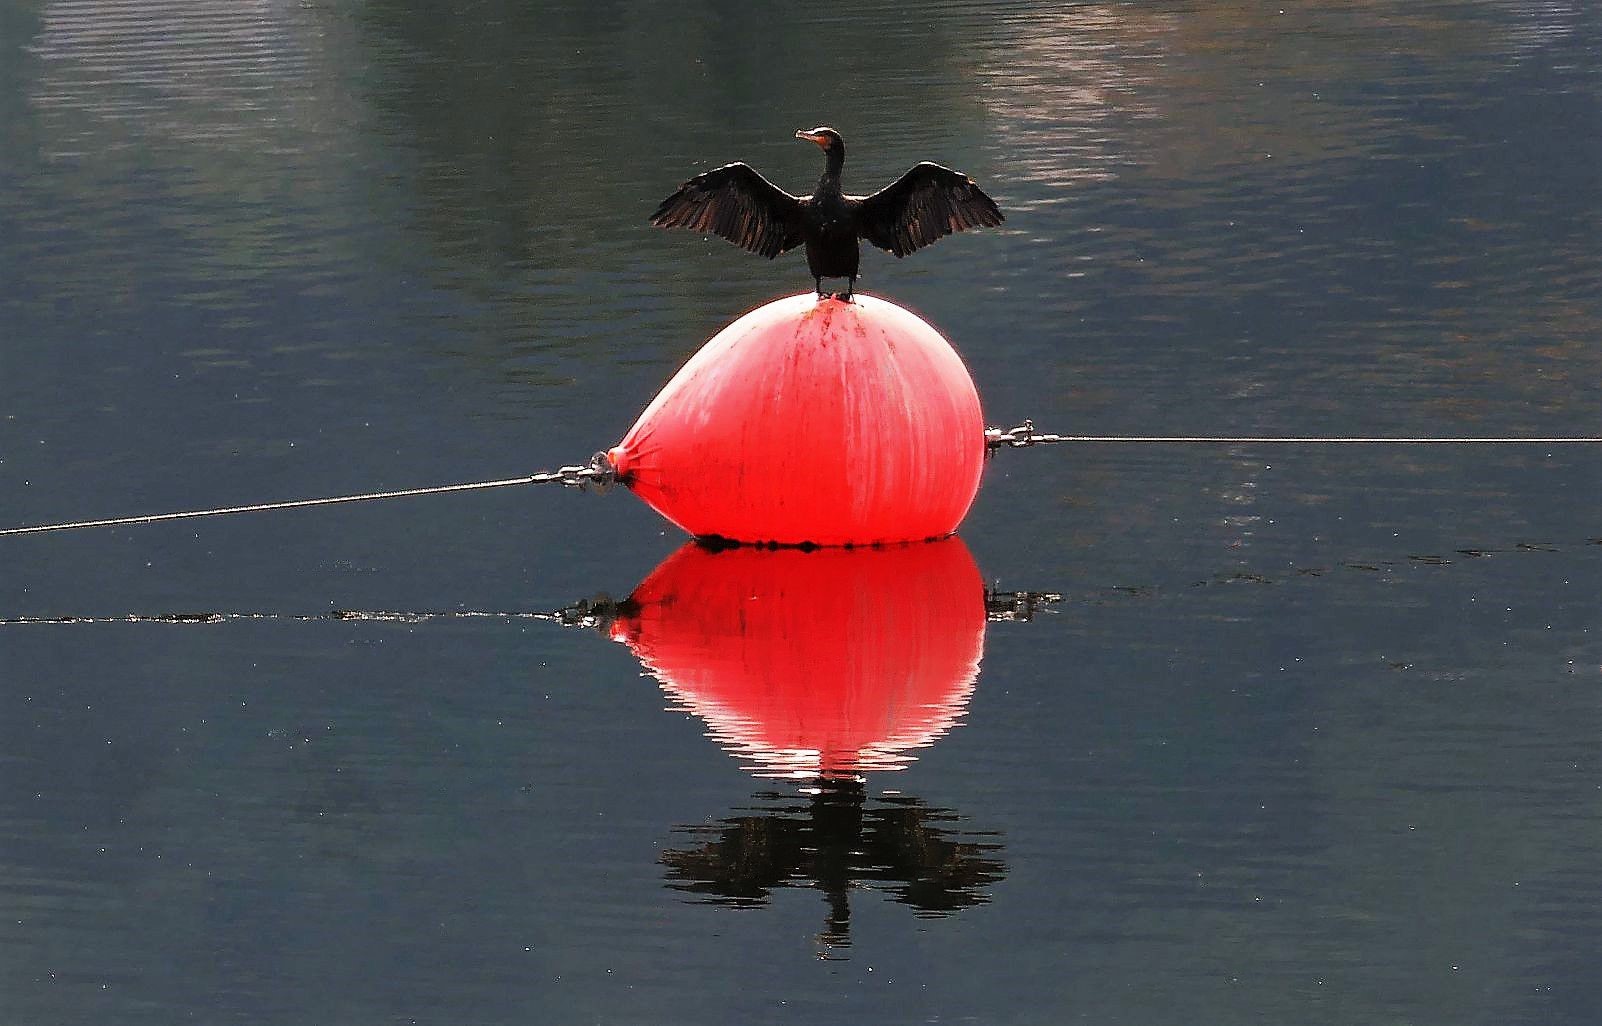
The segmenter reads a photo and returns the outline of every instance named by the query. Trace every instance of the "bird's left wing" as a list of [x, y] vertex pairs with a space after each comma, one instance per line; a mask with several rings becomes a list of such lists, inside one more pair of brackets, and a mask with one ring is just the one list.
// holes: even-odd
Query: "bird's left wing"
[[974, 227], [991, 227], [1001, 224], [1005, 219], [994, 201], [967, 175], [931, 162], [921, 162], [912, 167], [897, 181], [862, 200], [860, 219], [862, 235], [872, 244], [902, 257], [949, 234]]
[[802, 200], [782, 190], [744, 162], [735, 162], [697, 175], [664, 200], [649, 220], [657, 227], [677, 227], [713, 233], [749, 251], [771, 259], [802, 242]]

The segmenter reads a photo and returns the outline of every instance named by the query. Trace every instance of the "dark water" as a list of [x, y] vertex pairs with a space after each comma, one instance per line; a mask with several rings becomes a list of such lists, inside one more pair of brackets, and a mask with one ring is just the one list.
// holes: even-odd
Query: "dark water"
[[[948, 562], [887, 572], [868, 555], [820, 570], [788, 629], [697, 648], [664, 606], [607, 608], [578, 627], [526, 616], [342, 620], [329, 610], [542, 613], [599, 593], [627, 597], [683, 540], [632, 497], [524, 489], [0, 540], [0, 618], [266, 612], [213, 624], [118, 622], [0, 627], [0, 1018], [17, 1023], [919, 1023], [1593, 1023], [1602, 1017], [1602, 538], [1599, 446], [1238, 446], [1064, 446], [998, 455]], [[1009, 212], [1005, 230], [960, 236], [902, 262], [868, 252], [863, 287], [919, 310], [952, 338], [972, 366], [990, 421], [1093, 434], [1596, 435], [1602, 419], [1602, 15], [1580, 1], [983, 5], [459, 4], [9, 0], [0, 19], [0, 526], [503, 477], [577, 461], [610, 444], [698, 343], [740, 312], [809, 283], [798, 256], [768, 265], [721, 243], [642, 226], [654, 203], [695, 168], [743, 158], [797, 191], [818, 171], [793, 129], [832, 122], [852, 144], [847, 183], [866, 191], [926, 157], [969, 170]], [[941, 574], [1065, 596], [1026, 622], [997, 620]], [[759, 595], [788, 584], [795, 567], [757, 559], [729, 580]], [[804, 783], [824, 763], [862, 782]]]

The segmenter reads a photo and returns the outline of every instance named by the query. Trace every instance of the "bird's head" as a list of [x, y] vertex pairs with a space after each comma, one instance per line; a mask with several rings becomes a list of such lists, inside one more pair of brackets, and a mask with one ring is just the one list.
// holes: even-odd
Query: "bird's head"
[[822, 126], [809, 130], [798, 130], [795, 134], [796, 139], [803, 139], [813, 142], [827, 152], [836, 148], [843, 149], [843, 139], [837, 131], [829, 127]]
[[803, 139], [813, 142], [825, 151], [830, 157], [843, 156], [844, 152], [844, 146], [843, 139], [837, 131], [829, 127], [822, 126], [809, 130], [800, 130], [795, 133], [796, 139]]
[[822, 126], [809, 130], [800, 130], [795, 133], [796, 138], [810, 141], [818, 145], [826, 155], [826, 174], [838, 176], [843, 165], [845, 153], [843, 140], [839, 133], [832, 128]]

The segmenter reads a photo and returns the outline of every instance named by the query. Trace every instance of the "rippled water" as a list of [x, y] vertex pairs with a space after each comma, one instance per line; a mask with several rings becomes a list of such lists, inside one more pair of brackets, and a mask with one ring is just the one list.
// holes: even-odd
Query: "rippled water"
[[[959, 539], [909, 553], [711, 553], [694, 548], [630, 496], [516, 489], [0, 540], [0, 1014], [13, 1022], [1219, 1022], [1594, 1023], [1602, 1008], [1591, 956], [1602, 937], [1602, 791], [1600, 446], [1082, 445], [998, 454]], [[772, 263], [643, 221], [664, 194], [695, 169], [743, 158], [795, 191], [819, 170], [792, 130], [832, 122], [850, 141], [847, 186], [867, 192], [925, 157], [970, 171], [1009, 214], [1003, 230], [961, 235], [903, 261], [867, 252], [862, 288], [922, 311], [970, 363], [990, 420], [1079, 434], [1596, 436], [1602, 423], [1602, 20], [1587, 4], [1525, 0], [1319, 5], [859, 4], [844, 12], [703, 5], [358, 3], [17, 1], [0, 12], [0, 527], [503, 477], [580, 461], [611, 443], [698, 344], [744, 309], [811, 284], [797, 256]]]

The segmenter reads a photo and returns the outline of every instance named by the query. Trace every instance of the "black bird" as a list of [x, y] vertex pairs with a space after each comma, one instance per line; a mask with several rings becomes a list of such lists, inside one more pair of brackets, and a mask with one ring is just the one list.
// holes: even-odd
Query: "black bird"
[[850, 300], [859, 271], [859, 238], [901, 257], [954, 232], [975, 227], [999, 225], [1005, 219], [993, 200], [967, 175], [928, 161], [917, 163], [892, 185], [866, 197], [845, 195], [840, 184], [846, 148], [839, 133], [827, 126], [794, 134], [820, 146], [826, 154], [826, 168], [810, 198], [797, 197], [782, 190], [744, 162], [731, 163], [691, 178], [663, 202], [651, 217], [652, 225], [711, 232], [749, 251], [771, 259], [805, 242], [808, 264], [821, 299], [823, 278], [848, 278], [845, 299]]

